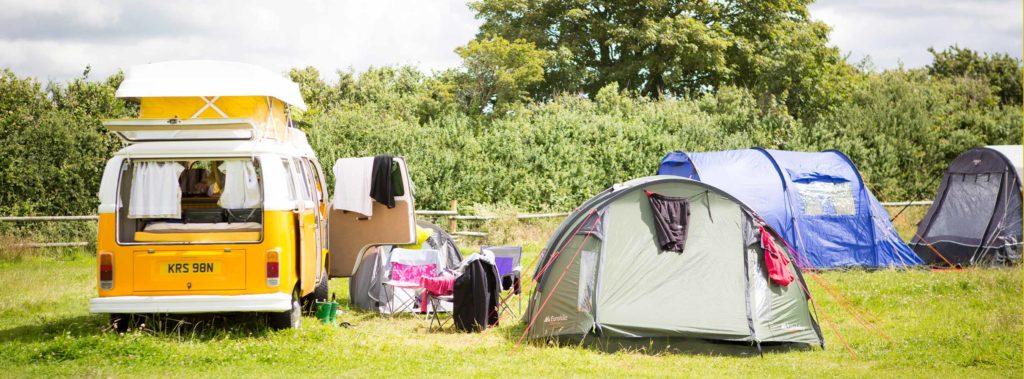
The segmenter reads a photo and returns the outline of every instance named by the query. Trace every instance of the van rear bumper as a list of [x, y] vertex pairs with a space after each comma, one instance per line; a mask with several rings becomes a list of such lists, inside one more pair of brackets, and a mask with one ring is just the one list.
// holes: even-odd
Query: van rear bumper
[[123, 296], [94, 298], [90, 300], [90, 312], [95, 313], [196, 313], [219, 312], [283, 312], [291, 309], [291, 296], [283, 293], [271, 294], [233, 295], [194, 295], [172, 296]]

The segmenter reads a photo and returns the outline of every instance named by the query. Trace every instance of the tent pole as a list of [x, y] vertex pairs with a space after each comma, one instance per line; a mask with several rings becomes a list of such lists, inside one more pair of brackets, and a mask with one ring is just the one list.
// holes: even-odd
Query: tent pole
[[[911, 207], [912, 201], [908, 201], [900, 211], [896, 213], [896, 215], [891, 218], [889, 222], [893, 222], [896, 219], [907, 209], [908, 209], [910, 205]], [[933, 178], [926, 187], [932, 187], [937, 178]]]
[[[563, 270], [559, 277], [538, 309], [536, 313], [528, 324], [522, 335], [517, 342], [513, 351], [517, 349], [528, 334], [537, 319], [555, 291], [564, 278], [569, 268], [574, 262], [578, 256], [586, 242], [591, 235], [591, 233], [587, 233], [574, 254]], [[599, 213], [596, 220], [600, 221], [601, 217]], [[593, 210], [588, 217], [594, 215]], [[562, 247], [568, 246], [568, 239], [566, 245]]]

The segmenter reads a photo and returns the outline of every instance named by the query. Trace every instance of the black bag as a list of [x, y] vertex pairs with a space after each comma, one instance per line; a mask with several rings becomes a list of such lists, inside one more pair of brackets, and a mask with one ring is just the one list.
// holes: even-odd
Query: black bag
[[224, 222], [224, 213], [222, 209], [216, 208], [204, 209], [206, 208], [201, 208], [197, 209], [187, 209], [183, 210], [182, 222], [187, 223], [217, 223]]
[[224, 213], [226, 217], [226, 221], [229, 223], [262, 222], [262, 213], [259, 208], [251, 208], [247, 209], [243, 208], [244, 209], [224, 209]]

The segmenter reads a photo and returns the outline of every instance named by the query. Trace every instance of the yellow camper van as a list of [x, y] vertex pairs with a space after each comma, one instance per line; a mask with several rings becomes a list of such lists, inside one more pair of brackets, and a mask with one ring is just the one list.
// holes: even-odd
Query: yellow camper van
[[[104, 125], [122, 138], [126, 145], [107, 162], [101, 183], [97, 248], [97, 297], [90, 301], [91, 312], [111, 314], [112, 325], [124, 329], [131, 314], [266, 312], [271, 328], [286, 328], [299, 326], [302, 307], [327, 297], [328, 278], [352, 276], [364, 251], [373, 245], [410, 243], [415, 240], [414, 203], [407, 165], [400, 157], [340, 159], [335, 165], [335, 201], [331, 201], [324, 170], [302, 132], [291, 126], [290, 109], [305, 109], [298, 86], [277, 74], [248, 64], [209, 61], [177, 61], [131, 67], [117, 92], [118, 97], [139, 99], [139, 119], [105, 120]], [[367, 190], [371, 175], [385, 175], [390, 179], [384, 203], [372, 200]], [[388, 166], [377, 170], [382, 161]]]

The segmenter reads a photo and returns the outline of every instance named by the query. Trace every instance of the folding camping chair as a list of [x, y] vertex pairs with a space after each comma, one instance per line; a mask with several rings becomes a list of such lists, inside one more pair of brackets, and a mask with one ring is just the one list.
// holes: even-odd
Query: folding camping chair
[[485, 251], [489, 251], [493, 254], [498, 273], [501, 281], [502, 291], [508, 293], [502, 297], [499, 305], [501, 312], [508, 313], [511, 317], [515, 318], [518, 314], [509, 307], [508, 302], [513, 296], [518, 298], [518, 311], [520, 314], [522, 310], [521, 285], [521, 272], [522, 246], [481, 246], [481, 254]]
[[[440, 251], [427, 249], [417, 250], [394, 248], [391, 253], [387, 280], [381, 283], [385, 291], [387, 310], [390, 315], [403, 311], [415, 309], [423, 288], [420, 282], [422, 277], [435, 277], [440, 275], [442, 266]], [[419, 308], [423, 311], [427, 304], [419, 304]]]
[[442, 303], [454, 304], [454, 297], [452, 294], [442, 295], [427, 291], [427, 298], [431, 307], [432, 311], [429, 316], [430, 318], [430, 322], [428, 326], [428, 332], [438, 331], [453, 323], [453, 318], [442, 319], [439, 315], [438, 309], [442, 309], [443, 307]]

